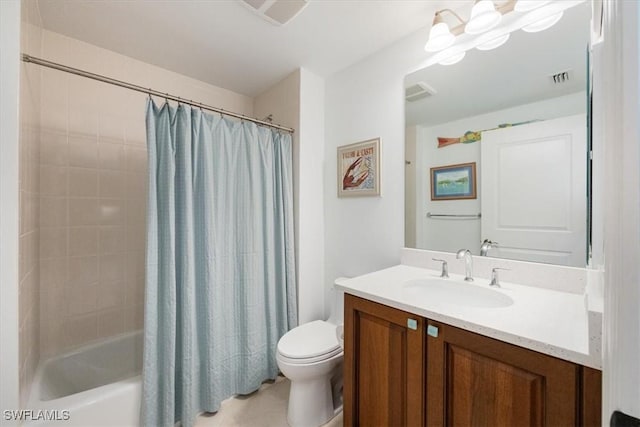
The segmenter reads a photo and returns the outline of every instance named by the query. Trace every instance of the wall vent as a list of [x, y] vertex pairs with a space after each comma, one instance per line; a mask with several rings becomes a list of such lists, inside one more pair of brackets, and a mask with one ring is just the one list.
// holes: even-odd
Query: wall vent
[[252, 11], [260, 16], [267, 21], [278, 26], [284, 25], [290, 21], [302, 11], [307, 6], [308, 2], [305, 0], [243, 0], [242, 3], [249, 7]]
[[428, 97], [435, 95], [437, 92], [434, 88], [423, 82], [419, 82], [409, 86], [405, 88], [405, 98], [407, 102], [412, 102]]
[[567, 70], [552, 74], [548, 77], [550, 78], [552, 83], [555, 84], [561, 84], [566, 83], [572, 80], [573, 75], [573, 71], [571, 70]]

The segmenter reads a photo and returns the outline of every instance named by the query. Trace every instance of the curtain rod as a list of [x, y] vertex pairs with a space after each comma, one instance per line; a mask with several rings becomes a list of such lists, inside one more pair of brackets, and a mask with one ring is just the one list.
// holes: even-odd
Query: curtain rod
[[210, 106], [206, 104], [184, 99], [177, 96], [164, 93], [151, 89], [101, 75], [82, 70], [28, 55], [23, 53], [22, 56], [22, 61], [39, 65], [84, 77], [121, 87], [170, 100], [189, 105], [210, 111], [248, 121], [261, 125], [266, 126], [288, 132], [293, 133], [295, 129], [271, 123], [267, 121], [257, 119], [241, 114]]

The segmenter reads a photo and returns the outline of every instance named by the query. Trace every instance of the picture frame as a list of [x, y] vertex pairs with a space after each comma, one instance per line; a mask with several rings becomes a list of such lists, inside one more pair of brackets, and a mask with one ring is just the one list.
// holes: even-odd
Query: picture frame
[[452, 200], [473, 199], [477, 199], [476, 186], [476, 162], [464, 163], [430, 168], [431, 184], [431, 201], [446, 200]]
[[337, 147], [337, 181], [338, 197], [349, 197], [380, 196], [380, 138], [375, 138], [343, 146]]

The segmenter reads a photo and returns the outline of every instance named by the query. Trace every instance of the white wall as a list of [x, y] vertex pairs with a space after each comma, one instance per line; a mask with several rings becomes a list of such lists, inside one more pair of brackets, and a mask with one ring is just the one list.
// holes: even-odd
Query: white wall
[[[326, 283], [332, 283], [338, 276], [354, 276], [400, 263], [400, 253], [404, 240], [404, 100], [403, 79], [408, 70], [421, 62], [424, 58], [423, 46], [428, 34], [427, 30], [421, 30], [354, 65], [329, 77], [326, 83], [325, 153], [324, 190]], [[336, 148], [340, 146], [377, 137], [381, 139], [381, 197], [338, 198], [336, 177], [337, 171]]]
[[[20, 204], [19, 273], [20, 281], [19, 290], [20, 306], [19, 310], [20, 326], [20, 384], [21, 406], [25, 405], [30, 392], [32, 380], [40, 358], [40, 259], [39, 254], [40, 226], [39, 222], [40, 202], [40, 178], [39, 174], [40, 152], [40, 129], [41, 82], [42, 68], [23, 63], [21, 67], [20, 84], [20, 160], [19, 164], [20, 174]], [[26, 0], [21, 2], [21, 50], [37, 54], [41, 54], [42, 28], [39, 10], [36, 0]]]
[[640, 179], [639, 78], [638, 74], [640, 5], [636, 2], [605, 0], [604, 29], [604, 43], [594, 59], [595, 74], [602, 73], [594, 90], [595, 117], [604, 119], [601, 146], [604, 152], [597, 152], [593, 155], [604, 155], [605, 181], [604, 207], [605, 221], [604, 229], [605, 285], [605, 306], [603, 332], [604, 341], [603, 424], [608, 424], [612, 412], [617, 409], [640, 419], [640, 264]]
[[294, 128], [293, 140], [294, 172], [294, 198], [298, 295], [298, 304], [299, 324], [324, 317], [324, 224], [322, 214], [323, 201], [321, 197], [323, 156], [324, 130], [324, 80], [305, 69], [299, 69], [255, 98], [254, 109], [256, 117], [263, 118], [271, 113], [273, 122]]
[[297, 177], [298, 181], [299, 215], [298, 246], [299, 296], [299, 319], [301, 323], [327, 317], [329, 308], [324, 297], [325, 285], [324, 237], [323, 182], [325, 127], [325, 112], [324, 108], [325, 92], [325, 83], [323, 79], [304, 68], [300, 70], [300, 104], [299, 151], [297, 159], [299, 166]]
[[[533, 120], [545, 120], [582, 113], [586, 113], [585, 91], [573, 94], [465, 118], [429, 127], [418, 126], [416, 203], [417, 209], [416, 216], [417, 248], [454, 252], [461, 248], [468, 248], [478, 256], [482, 239], [479, 220], [446, 220], [427, 218], [425, 213], [430, 212], [437, 214], [475, 214], [481, 211], [481, 172], [480, 155], [482, 143], [456, 144], [438, 149], [437, 137], [461, 137], [467, 131], [474, 131], [493, 128], [505, 123], [516, 123]], [[476, 161], [477, 199], [447, 201], [432, 201], [430, 194], [430, 168]]]
[[[20, 4], [18, 0], [0, 1], [0, 130], [0, 139], [2, 146], [0, 153], [0, 199], [2, 206], [0, 210], [0, 385], [0, 410], [19, 409], [19, 395], [18, 288], [18, 275], [19, 191], [18, 114], [19, 100]], [[2, 416], [2, 425], [14, 425], [15, 423], [5, 421]]]

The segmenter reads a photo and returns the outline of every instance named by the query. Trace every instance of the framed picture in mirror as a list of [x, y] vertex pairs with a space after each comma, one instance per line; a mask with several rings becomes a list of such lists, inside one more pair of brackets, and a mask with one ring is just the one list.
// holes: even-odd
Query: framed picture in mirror
[[443, 200], [477, 199], [476, 190], [476, 162], [465, 163], [431, 168], [431, 201]]
[[373, 139], [339, 147], [337, 148], [338, 197], [375, 196], [380, 196], [380, 138]]

